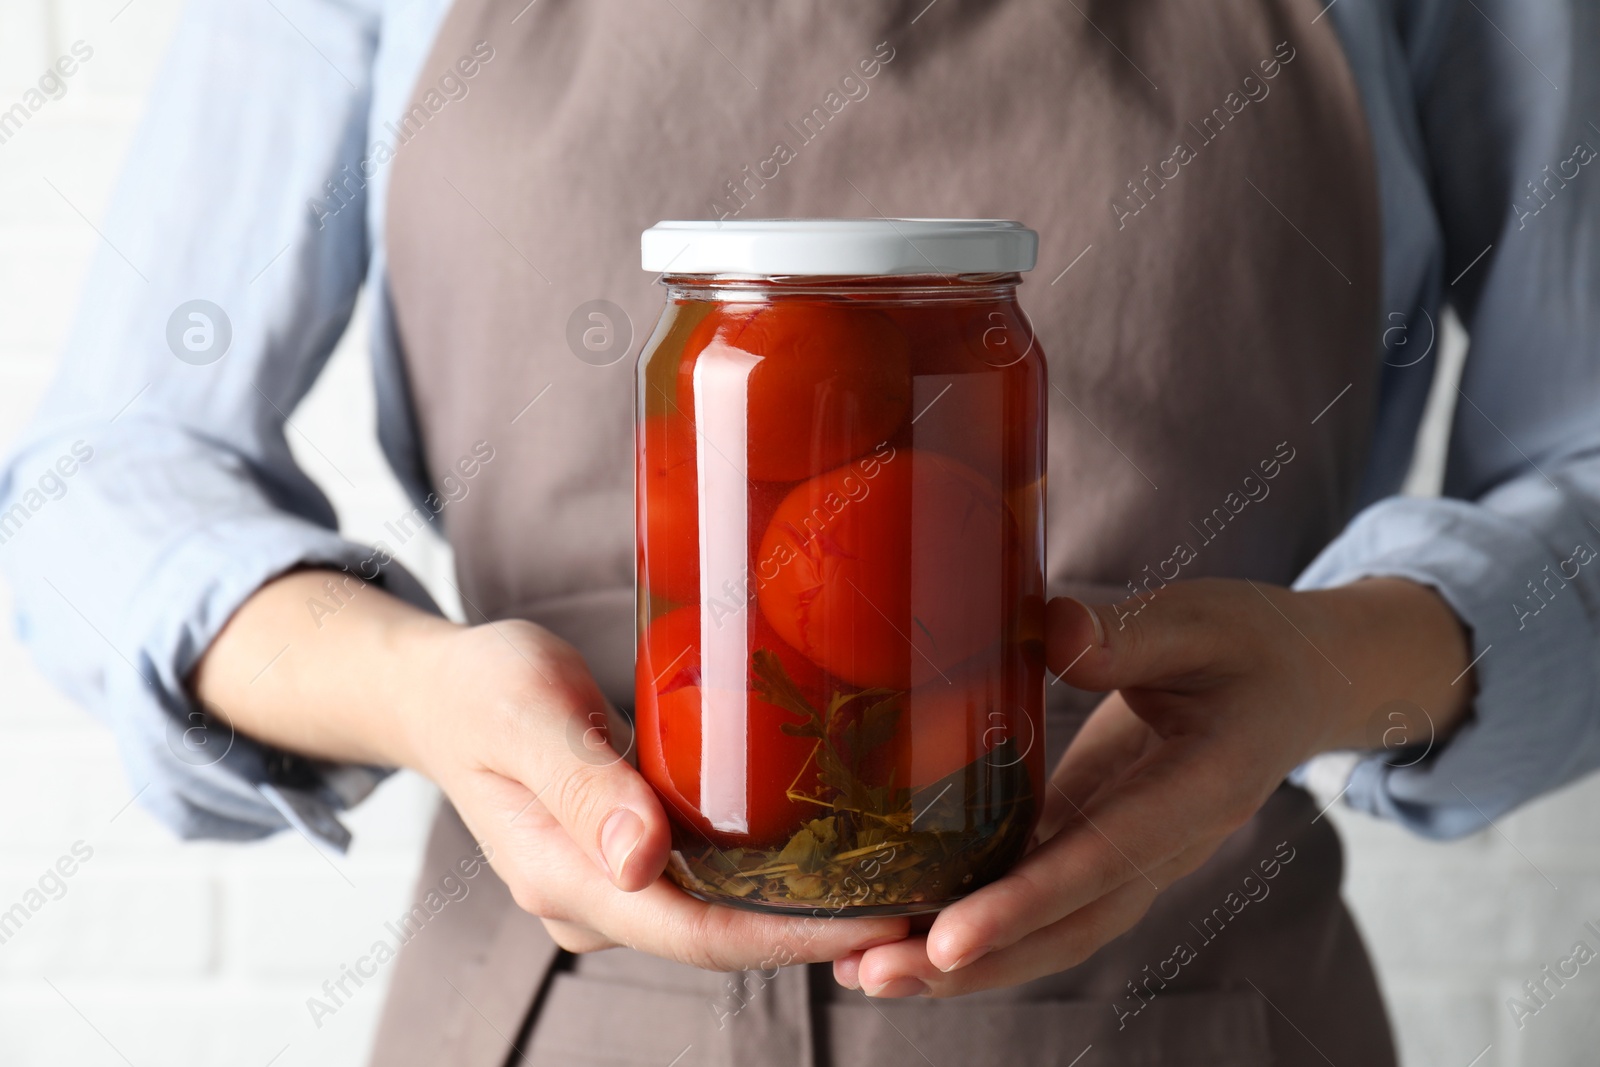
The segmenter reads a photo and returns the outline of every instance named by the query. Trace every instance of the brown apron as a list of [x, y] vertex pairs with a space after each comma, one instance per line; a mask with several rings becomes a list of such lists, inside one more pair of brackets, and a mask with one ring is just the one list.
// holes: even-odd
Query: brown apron
[[[1378, 213], [1373, 165], [1359, 98], [1333, 31], [1314, 0], [1238, 0], [1202, 5], [1123, 0], [1061, 5], [1008, 0], [885, 3], [569, 0], [458, 0], [423, 70], [442, 71], [486, 41], [495, 58], [395, 159], [387, 231], [392, 291], [426, 466], [437, 480], [486, 439], [496, 456], [445, 515], [470, 619], [533, 618], [579, 645], [613, 702], [630, 704], [633, 637], [632, 364], [663, 297], [638, 265], [639, 231], [661, 218], [878, 215], [1018, 218], [1041, 231], [1041, 263], [1021, 294], [1051, 361], [1049, 571], [1052, 590], [1109, 598], [1209, 574], [1287, 583], [1348, 520], [1371, 426], [1377, 370]], [[493, 878], [444, 913], [402, 953], [374, 1056], [375, 1064], [972, 1065], [1393, 1064], [1389, 1031], [1364, 947], [1339, 897], [1340, 843], [1303, 792], [1285, 787], [1200, 870], [1165, 892], [1139, 926], [1076, 969], [1013, 989], [948, 1001], [873, 1002], [834, 986], [826, 966], [717, 976], [620, 950], [571, 959]], [[628, 359], [569, 346], [569, 324], [595, 299], [619, 304], [633, 321]], [[420, 884], [427, 885], [472, 844], [448, 806], [435, 827]], [[1094, 699], [1053, 685], [1048, 730], [1054, 759]]]

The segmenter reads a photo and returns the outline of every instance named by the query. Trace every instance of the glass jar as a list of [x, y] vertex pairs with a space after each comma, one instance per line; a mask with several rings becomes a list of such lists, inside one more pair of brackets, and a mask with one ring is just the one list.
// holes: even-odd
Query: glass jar
[[662, 272], [668, 303], [639, 359], [637, 412], [638, 648], [635, 707], [640, 769], [659, 794], [675, 828], [669, 876], [699, 899], [754, 908], [836, 916], [930, 912], [1000, 876], [1022, 856], [1041, 806], [1043, 784], [1045, 360], [1015, 299], [1021, 272], [1033, 268], [1037, 236], [1014, 222], [879, 219], [663, 223], [644, 233], [644, 268]]

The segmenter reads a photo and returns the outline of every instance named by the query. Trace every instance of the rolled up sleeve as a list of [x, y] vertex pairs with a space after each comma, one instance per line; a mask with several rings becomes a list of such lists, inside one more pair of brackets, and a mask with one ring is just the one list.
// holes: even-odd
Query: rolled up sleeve
[[1417, 93], [1445, 246], [1439, 289], [1468, 327], [1470, 342], [1449, 446], [1443, 499], [1386, 499], [1363, 511], [1298, 580], [1300, 588], [1327, 587], [1378, 575], [1407, 578], [1438, 590], [1470, 633], [1473, 670], [1457, 683], [1477, 688], [1469, 720], [1425, 755], [1367, 755], [1355, 762], [1344, 794], [1349, 804], [1436, 838], [1473, 832], [1518, 805], [1600, 767], [1600, 297], [1600, 126], [1600, 77], [1590, 59], [1600, 44], [1600, 14], [1590, 5], [1483, 0], [1475, 5], [1446, 4], [1442, 43]]
[[108, 214], [58, 373], [36, 418], [0, 471], [0, 562], [13, 586], [17, 631], [50, 677], [115, 729], [140, 801], [184, 837], [254, 838], [293, 825], [338, 848], [349, 839], [334, 814], [370, 793], [384, 770], [322, 763], [258, 745], [195, 705], [184, 683], [231, 614], [264, 582], [300, 566], [347, 568], [422, 606], [434, 606], [419, 584], [382, 553], [339, 537], [334, 509], [292, 458], [287, 439], [293, 413], [347, 325], [368, 264], [362, 160], [379, 23], [376, 5], [299, 0], [254, 4], [199, 0], [184, 15]]
[[1600, 767], [1600, 623], [1594, 607], [1600, 600], [1600, 538], [1586, 517], [1597, 513], [1600, 465], [1555, 466], [1556, 485], [1520, 478], [1477, 501], [1394, 499], [1368, 508], [1296, 583], [1301, 588], [1336, 586], [1370, 577], [1401, 577], [1432, 587], [1451, 607], [1470, 633], [1474, 669], [1454, 684], [1477, 686], [1471, 717], [1448, 739], [1437, 739], [1426, 754], [1410, 750], [1364, 756], [1352, 768], [1344, 798], [1350, 806], [1396, 821], [1428, 837], [1449, 838], [1475, 831], [1516, 806]]

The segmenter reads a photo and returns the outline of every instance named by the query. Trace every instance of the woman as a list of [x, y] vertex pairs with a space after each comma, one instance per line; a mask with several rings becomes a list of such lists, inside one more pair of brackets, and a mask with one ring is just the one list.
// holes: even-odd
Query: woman
[[[1364, 949], [1338, 897], [1338, 839], [1289, 774], [1338, 773], [1345, 801], [1437, 837], [1463, 833], [1600, 763], [1592, 742], [1600, 426], [1590, 273], [1600, 231], [1584, 168], [1593, 155], [1595, 17], [1579, 6], [1288, 0], [1218, 5], [912, 3], [875, 8], [459, 2], [192, 7], [129, 168], [60, 378], [0, 483], [0, 505], [28, 521], [7, 559], [26, 633], [47, 666], [117, 727], [152, 808], [185, 835], [254, 838], [291, 824], [336, 845], [347, 839], [335, 816], [396, 765], [427, 773], [446, 793], [418, 889], [471, 869], [478, 886], [405, 944], [374, 1063], [1392, 1063], [1393, 1050]], [[660, 880], [669, 835], [660, 804], [631, 766], [580, 741], [632, 689], [631, 360], [565, 342], [601, 299], [645, 324], [659, 298], [635, 260], [639, 231], [659, 218], [862, 215], [1017, 217], [1043, 232], [1046, 267], [1023, 295], [1052, 364], [1049, 655], [1054, 786], [1035, 849], [1013, 874], [915, 927], [896, 919], [808, 923], [709, 907]], [[284, 426], [345, 324], [363, 279], [374, 291], [379, 438], [418, 507], [405, 532], [438, 518], [453, 544], [470, 627], [445, 622], [384, 546], [352, 545], [288, 452]], [[1449, 304], [1473, 337], [1444, 500], [1395, 498], [1432, 375], [1430, 329]], [[81, 439], [93, 447], [61, 501], [34, 516], [31, 480]], [[168, 742], [174, 726], [236, 739], [217, 761]]]

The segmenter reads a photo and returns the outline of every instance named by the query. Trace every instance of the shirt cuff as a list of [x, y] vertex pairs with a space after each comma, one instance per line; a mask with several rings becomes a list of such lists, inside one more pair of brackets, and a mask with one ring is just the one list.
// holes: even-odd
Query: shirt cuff
[[[190, 699], [185, 680], [234, 612], [265, 583], [300, 566], [344, 570], [425, 610], [439, 611], [418, 581], [383, 550], [350, 542], [323, 527], [282, 513], [255, 514], [207, 526], [176, 547], [142, 585], [130, 611], [128, 645], [136, 649], [136, 671], [113, 671], [106, 676], [105, 700], [133, 728], [120, 731], [124, 757], [137, 780], [141, 802], [184, 838], [255, 839], [292, 826], [323, 848], [343, 853], [352, 837], [336, 816], [366, 797], [392, 770], [311, 759], [245, 738]], [[334, 610], [339, 602], [329, 597], [323, 606]], [[292, 644], [277, 655], [292, 654]]]
[[[1475, 832], [1524, 801], [1570, 781], [1600, 763], [1594, 706], [1600, 689], [1600, 668], [1596, 664], [1597, 630], [1591, 607], [1600, 563], [1586, 547], [1594, 538], [1560, 551], [1550, 546], [1530, 526], [1480, 504], [1448, 499], [1391, 498], [1366, 509], [1314, 561], [1295, 584], [1296, 589], [1328, 588], [1374, 577], [1404, 578], [1435, 589], [1468, 630], [1477, 691], [1472, 712], [1448, 740], [1436, 740], [1420, 759], [1416, 751], [1369, 753], [1345, 762], [1344, 801], [1351, 807], [1398, 822], [1419, 835], [1443, 840]], [[1584, 537], [1585, 519], [1565, 501], [1557, 515], [1543, 515], [1539, 528], [1553, 539]], [[1525, 486], [1497, 490], [1498, 504], [1514, 512], [1535, 495]], [[1290, 777], [1303, 785], [1341, 767], [1313, 760]], [[1589, 551], [1589, 571], [1578, 563], [1574, 553]], [[1549, 497], [1540, 487], [1538, 505], [1547, 510]]]

